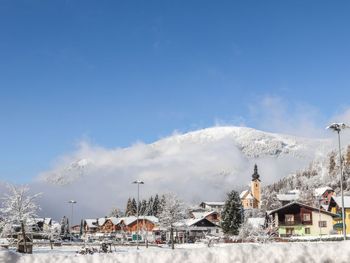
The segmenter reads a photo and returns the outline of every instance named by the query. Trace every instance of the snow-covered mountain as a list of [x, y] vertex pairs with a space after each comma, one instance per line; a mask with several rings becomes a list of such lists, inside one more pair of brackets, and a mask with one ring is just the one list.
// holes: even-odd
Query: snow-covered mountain
[[[119, 167], [122, 165], [138, 165], [137, 162], [148, 160], [148, 164], [153, 160], [161, 159], [172, 156], [174, 162], [184, 153], [193, 152], [193, 158], [201, 158], [201, 149], [212, 150], [209, 154], [214, 158], [221, 155], [228, 150], [227, 147], [231, 147], [231, 151], [239, 154], [241, 159], [248, 163], [250, 160], [257, 161], [269, 157], [279, 158], [288, 157], [294, 158], [298, 161], [304, 163], [305, 161], [310, 162], [319, 156], [323, 156], [329, 148], [330, 144], [329, 140], [302, 138], [288, 135], [269, 133], [245, 127], [215, 127], [187, 133], [185, 134], [176, 134], [148, 145], [138, 144], [127, 148], [121, 149], [109, 150], [108, 159], [103, 158], [108, 150], [104, 150], [99, 156], [100, 149], [96, 149], [96, 153], [92, 147], [93, 152], [85, 152], [87, 146], [69, 158], [74, 158], [67, 164], [61, 165], [51, 171], [45, 173], [41, 178], [46, 181], [55, 184], [65, 185], [77, 180], [83, 176], [89, 174], [89, 169], [96, 169], [101, 168], [107, 165], [112, 165]], [[243, 163], [235, 163], [232, 158], [232, 170], [237, 170]], [[130, 156], [129, 162], [125, 164], [125, 155]], [[116, 161], [113, 163], [107, 163], [112, 159]]]
[[[107, 149], [83, 143], [77, 151], [62, 157], [56, 166], [41, 175], [38, 184], [44, 184], [46, 189], [51, 187], [53, 192], [62, 196], [66, 195], [76, 199], [84, 200], [82, 205], [100, 210], [107, 210], [114, 205], [124, 204], [126, 198], [134, 194], [135, 188], [130, 182], [136, 179], [143, 179], [146, 183], [142, 188], [142, 194], [147, 195], [172, 191], [177, 193], [185, 200], [195, 202], [202, 200], [221, 200], [228, 190], [241, 187], [249, 183], [254, 163], [257, 163], [263, 184], [270, 184], [291, 173], [304, 168], [312, 161], [327, 154], [332, 143], [328, 140], [301, 138], [288, 135], [269, 133], [245, 127], [214, 127], [183, 134], [175, 134], [150, 144], [139, 143], [127, 148]], [[101, 204], [96, 197], [112, 201]]]

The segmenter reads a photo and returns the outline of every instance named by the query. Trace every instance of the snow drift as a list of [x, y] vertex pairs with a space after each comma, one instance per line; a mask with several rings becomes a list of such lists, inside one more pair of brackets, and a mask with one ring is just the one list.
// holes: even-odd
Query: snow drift
[[343, 242], [315, 243], [285, 243], [263, 244], [233, 244], [222, 247], [203, 248], [181, 249], [176, 249], [172, 251], [168, 249], [154, 249], [135, 251], [126, 251], [118, 253], [107, 254], [81, 255], [78, 256], [65, 254], [38, 254], [18, 256], [10, 252], [5, 252], [0, 250], [0, 261], [6, 263], [45, 263], [49, 262], [92, 263], [102, 262], [107, 263], [128, 263], [132, 262], [153, 263], [162, 263], [166, 262], [179, 263], [187, 262], [214, 263], [229, 263], [233, 262], [238, 263], [281, 262], [285, 263], [294, 262], [325, 262], [329, 263], [336, 262], [349, 262], [350, 254], [350, 243], [347, 241]]

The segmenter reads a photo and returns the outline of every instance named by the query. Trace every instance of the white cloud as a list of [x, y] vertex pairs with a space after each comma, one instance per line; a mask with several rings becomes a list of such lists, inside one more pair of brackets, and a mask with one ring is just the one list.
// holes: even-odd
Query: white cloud
[[[274, 147], [284, 147], [281, 139], [245, 128], [239, 128], [235, 136], [230, 128], [215, 127], [207, 130], [187, 135], [176, 134], [150, 145], [139, 143], [124, 149], [109, 149], [83, 142], [79, 146], [76, 151], [60, 157], [53, 168], [41, 175], [59, 183], [61, 179], [68, 180], [73, 179], [71, 184], [60, 186], [54, 186], [39, 180], [33, 184], [34, 190], [44, 192], [42, 203], [44, 216], [62, 217], [71, 213], [67, 201], [71, 199], [77, 199], [76, 214], [80, 217], [91, 217], [104, 216], [114, 205], [123, 209], [128, 196], [136, 196], [136, 188], [131, 182], [139, 178], [146, 182], [141, 188], [141, 197], [148, 197], [155, 193], [175, 192], [186, 201], [194, 203], [204, 200], [223, 200], [226, 192], [232, 189], [237, 189], [249, 183], [254, 163], [259, 165], [262, 180], [264, 184], [272, 182], [306, 165], [314, 156], [314, 147], [301, 145], [300, 149], [294, 150], [293, 142], [286, 138], [285, 144], [291, 143], [291, 155], [282, 155], [278, 158], [270, 155], [275, 153]], [[261, 152], [261, 156], [256, 158], [249, 155], [252, 151]], [[307, 158], [297, 157], [305, 153]]]

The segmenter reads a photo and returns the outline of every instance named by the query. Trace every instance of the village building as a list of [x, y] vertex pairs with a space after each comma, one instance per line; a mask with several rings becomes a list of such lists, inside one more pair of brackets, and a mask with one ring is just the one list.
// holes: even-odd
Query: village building
[[[200, 218], [198, 219], [194, 218], [186, 219], [179, 222], [175, 224], [175, 230], [174, 237], [176, 242], [181, 243], [195, 242], [196, 241], [204, 238], [208, 235], [217, 236], [222, 236], [222, 230], [220, 226], [212, 222], [205, 218]], [[171, 233], [167, 233], [168, 237]]]
[[278, 231], [279, 236], [283, 237], [290, 236], [310, 236], [327, 235], [332, 234], [333, 230], [333, 218], [337, 217], [336, 214], [313, 207], [294, 201], [283, 206], [277, 209], [270, 211], [269, 213], [272, 217], [273, 222]]
[[[343, 233], [342, 214], [342, 203], [341, 198], [339, 195], [338, 197], [332, 196], [329, 203], [328, 210], [329, 211], [333, 213], [335, 213], [339, 216], [334, 218], [334, 229], [338, 232], [336, 233], [341, 234]], [[345, 221], [346, 233], [346, 234], [350, 234], [350, 196], [344, 196]]]
[[121, 218], [113, 217], [106, 218], [98, 220], [101, 223], [97, 223], [98, 219], [93, 220], [91, 219], [85, 219], [86, 225], [85, 227], [84, 225], [85, 233], [92, 234], [96, 233], [101, 234], [111, 234], [122, 233], [126, 235], [130, 234], [129, 235], [137, 233], [137, 229], [138, 227], [140, 232], [152, 232], [155, 227], [159, 221], [157, 217], [151, 216], [140, 216], [138, 221], [136, 216], [132, 216], [128, 217], [119, 217]]
[[204, 218], [218, 225], [221, 220], [221, 214], [219, 212], [215, 211], [206, 211], [202, 212], [196, 211], [192, 211], [190, 214], [192, 219], [199, 219]]
[[328, 206], [330, 202], [332, 196], [335, 196], [335, 194], [334, 190], [330, 187], [327, 186], [325, 187], [316, 188], [314, 191], [314, 195], [320, 206], [326, 210], [328, 210]]
[[219, 201], [213, 202], [205, 201], [207, 202], [202, 202], [199, 206], [204, 209], [210, 211], [214, 211], [221, 212], [223, 209], [225, 202]]
[[251, 185], [250, 189], [242, 192], [241, 191], [240, 198], [244, 209], [247, 209], [260, 208], [261, 196], [261, 185], [260, 176], [258, 173], [258, 169], [256, 163], [254, 167], [254, 172], [252, 176]]
[[105, 223], [106, 218], [99, 218], [95, 219], [84, 219], [83, 224], [83, 233], [86, 234], [93, 234], [99, 231], [101, 226]]
[[300, 191], [301, 190], [295, 189], [289, 191], [284, 194], [277, 194], [277, 199], [281, 202], [282, 206], [283, 206], [295, 201], [298, 201], [300, 197]]

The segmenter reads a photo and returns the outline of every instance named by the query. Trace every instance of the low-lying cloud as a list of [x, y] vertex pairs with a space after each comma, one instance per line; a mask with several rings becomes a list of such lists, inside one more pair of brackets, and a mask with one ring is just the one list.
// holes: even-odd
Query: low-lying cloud
[[55, 166], [51, 170], [44, 172], [32, 186], [35, 191], [43, 192], [42, 205], [42, 216], [48, 216], [59, 218], [65, 215], [70, 215], [70, 207], [67, 201], [74, 198], [78, 202], [75, 208], [76, 219], [83, 218], [104, 216], [114, 207], [124, 208], [126, 201], [128, 197], [136, 197], [136, 186], [130, 183], [137, 179], [145, 180], [145, 184], [141, 186], [141, 198], [146, 198], [157, 193], [175, 192], [183, 199], [190, 203], [198, 203], [204, 200], [218, 201], [223, 200], [227, 191], [247, 185], [250, 181], [254, 163], [258, 164], [263, 184], [270, 183], [288, 174], [304, 167], [314, 158], [320, 142], [309, 140], [309, 142], [294, 140], [287, 136], [277, 137], [247, 128], [216, 127], [183, 135], [178, 134], [149, 145], [140, 143], [124, 149], [109, 149], [83, 142], [74, 152], [59, 158]]

